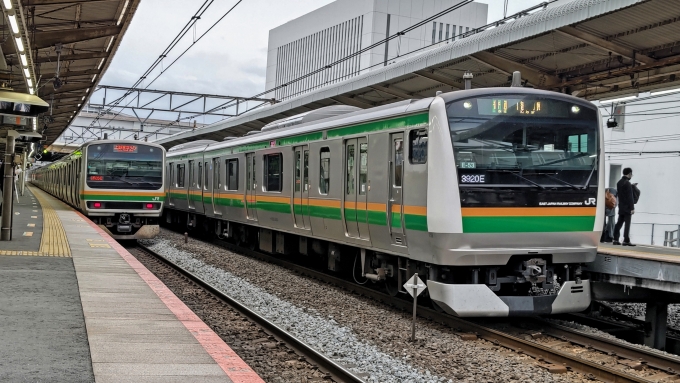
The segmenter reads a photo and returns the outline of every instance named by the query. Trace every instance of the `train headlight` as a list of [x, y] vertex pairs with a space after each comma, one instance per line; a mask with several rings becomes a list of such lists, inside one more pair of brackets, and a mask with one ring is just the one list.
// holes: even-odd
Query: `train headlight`
[[580, 111], [580, 107], [575, 105], [571, 107], [571, 112], [575, 114], [578, 114]]
[[468, 101], [465, 101], [463, 104], [464, 108], [469, 110], [470, 109], [471, 109], [473, 105], [472, 106], [472, 102]]

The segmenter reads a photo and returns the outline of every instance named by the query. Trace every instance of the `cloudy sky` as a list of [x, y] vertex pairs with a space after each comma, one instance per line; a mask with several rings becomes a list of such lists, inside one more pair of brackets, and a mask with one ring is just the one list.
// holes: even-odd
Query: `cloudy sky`
[[[152, 85], [149, 89], [158, 89], [238, 96], [249, 96], [264, 91], [268, 31], [286, 22], [332, 2], [334, 0], [243, 0], [230, 14]], [[100, 84], [131, 87], [160, 54], [202, 4], [203, 0], [143, 0], [111, 64]], [[238, 0], [217, 0], [195, 27], [195, 36], [199, 36], [222, 15], [235, 4]], [[489, 4], [489, 22], [502, 18], [504, 0], [476, 0]], [[508, 15], [542, 2], [540, 0], [509, 0]], [[165, 67], [193, 42], [194, 34], [192, 30], [164, 62]]]

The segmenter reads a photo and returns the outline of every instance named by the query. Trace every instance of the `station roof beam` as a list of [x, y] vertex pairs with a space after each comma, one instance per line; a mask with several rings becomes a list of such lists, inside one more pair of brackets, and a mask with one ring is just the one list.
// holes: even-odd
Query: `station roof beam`
[[635, 50], [596, 36], [592, 34], [570, 26], [566, 26], [556, 30], [556, 32], [561, 33], [568, 36], [591, 45], [613, 53], [636, 61], [643, 64], [648, 65], [654, 64], [656, 61], [655, 59], [635, 51]]

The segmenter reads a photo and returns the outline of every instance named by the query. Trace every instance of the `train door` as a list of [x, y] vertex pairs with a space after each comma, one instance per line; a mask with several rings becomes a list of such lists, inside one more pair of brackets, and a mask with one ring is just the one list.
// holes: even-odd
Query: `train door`
[[403, 218], [403, 186], [404, 164], [404, 142], [403, 133], [396, 133], [391, 135], [390, 144], [390, 150], [389, 171], [390, 175], [389, 198], [387, 209], [388, 215], [388, 223], [392, 239], [392, 243], [398, 245], [405, 245], [405, 234]]
[[203, 210], [204, 214], [207, 214], [209, 210], [207, 203], [206, 198], [209, 194], [211, 190], [210, 187], [210, 169], [209, 162], [205, 161], [203, 164], [203, 172], [204, 176], [203, 177], [202, 198], [202, 202]]
[[294, 176], [293, 207], [293, 211], [296, 227], [304, 229], [311, 229], [311, 224], [309, 214], [308, 200], [310, 183], [309, 182], [309, 146], [301, 146], [294, 148], [295, 163]]
[[168, 163], [168, 188], [167, 186], [168, 194], [167, 192], [168, 204], [170, 206], [174, 206], [173, 197], [173, 190], [175, 181], [174, 176], [174, 170], [173, 172], [174, 163]]
[[77, 207], [80, 208], [80, 187], [81, 165], [81, 159], [77, 159], [75, 163], [75, 183], [74, 188], [75, 198], [75, 202]]
[[213, 174], [212, 181], [212, 202], [213, 214], [218, 215], [222, 214], [218, 206], [218, 200], [222, 185], [221, 178], [220, 163], [219, 158], [213, 158], [212, 163]]
[[367, 181], [368, 153], [368, 147], [367, 138], [361, 136], [361, 138], [345, 140], [345, 188], [344, 217], [347, 235], [351, 237], [366, 239], [370, 238], [369, 237], [367, 211], [367, 199], [368, 185]]
[[194, 197], [191, 193], [196, 189], [196, 184], [194, 166], [195, 161], [191, 159], [188, 163], [188, 185], [186, 193], [187, 199], [188, 208], [195, 211], [195, 204]]
[[257, 185], [256, 174], [255, 153], [246, 153], [246, 180], [245, 197], [246, 213], [247, 219], [253, 220], [257, 221], [256, 200], [256, 191]]

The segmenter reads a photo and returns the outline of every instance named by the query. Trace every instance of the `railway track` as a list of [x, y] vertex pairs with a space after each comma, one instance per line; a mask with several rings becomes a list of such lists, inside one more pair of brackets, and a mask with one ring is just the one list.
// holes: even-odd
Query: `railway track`
[[132, 247], [128, 248], [128, 251], [135, 252], [142, 252], [153, 257], [168, 267], [172, 269], [196, 285], [203, 289], [247, 318], [280, 342], [284, 343], [297, 354], [316, 366], [336, 382], [343, 383], [365, 383], [362, 379], [349, 370], [343, 367], [324, 355], [318, 352], [313, 348], [301, 341], [291, 334], [250, 309], [238, 301], [227, 294], [215, 288], [197, 276], [173, 263], [161, 255], [146, 247], [140, 244], [137, 244]]
[[[454, 329], [461, 338], [469, 340], [480, 338], [520, 353], [528, 355], [535, 359], [540, 366], [554, 373], [562, 373], [570, 370], [581, 373], [590, 378], [606, 382], [621, 382], [654, 383], [676, 379], [680, 370], [680, 358], [642, 349], [548, 322], [530, 320], [531, 324], [541, 326], [540, 334], [533, 330], [532, 335], [523, 336], [495, 329], [490, 325], [483, 325], [449, 315], [424, 307], [418, 307], [419, 316], [444, 324]], [[282, 266], [302, 274], [407, 311], [413, 309], [410, 301], [391, 296], [373, 289], [254, 250], [246, 249], [218, 240], [212, 240], [213, 244], [228, 250]], [[598, 361], [583, 359], [576, 353], [557, 350], [555, 342], [567, 343], [572, 346], [597, 351], [616, 360], [616, 366], [609, 367]], [[642, 369], [651, 370], [647, 376], [637, 373], [626, 372], [626, 368], [637, 372]], [[526, 337], [536, 338], [540, 341], [526, 339]], [[547, 338], [556, 339], [552, 344]]]
[[[624, 382], [655, 383], [679, 380], [680, 358], [624, 344], [616, 341], [538, 319], [506, 320], [510, 325], [508, 329], [499, 329], [499, 321], [487, 320], [474, 322], [448, 315], [426, 307], [421, 307], [417, 310], [420, 316], [445, 325], [453, 329], [458, 336], [465, 340], [483, 339], [492, 343], [532, 357], [539, 366], [553, 373], [563, 373], [569, 370], [583, 374], [586, 378], [606, 382]], [[301, 274], [390, 305], [399, 309], [409, 311], [412, 307], [412, 302], [385, 294], [372, 288], [367, 287], [257, 251], [240, 247], [218, 240], [212, 240], [211, 243], [224, 249], [284, 267]], [[587, 360], [582, 355], [593, 354]]]

